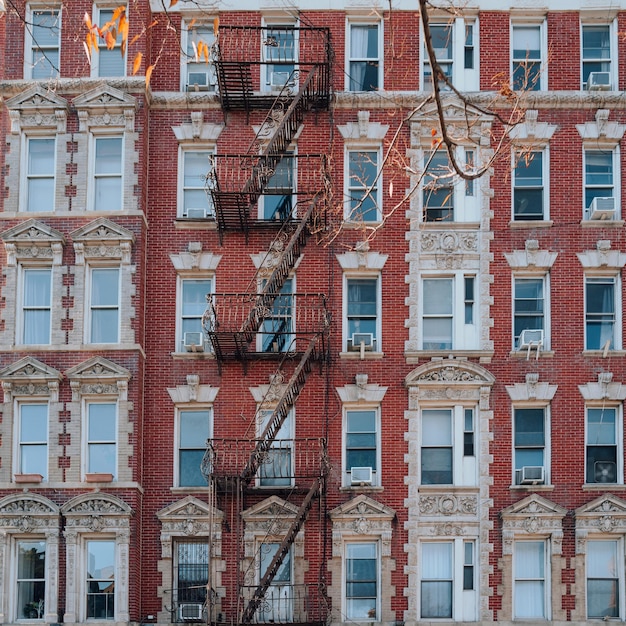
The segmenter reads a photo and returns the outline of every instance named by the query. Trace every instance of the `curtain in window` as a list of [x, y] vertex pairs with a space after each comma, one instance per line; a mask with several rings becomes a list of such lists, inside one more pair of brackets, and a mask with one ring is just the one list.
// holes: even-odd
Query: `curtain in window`
[[[350, 33], [351, 38], [350, 43], [350, 52], [351, 58], [363, 59], [367, 57], [368, 39], [368, 31], [367, 27], [361, 26], [352, 26]], [[364, 90], [364, 82], [366, 67], [366, 62], [352, 62], [350, 69], [351, 74], [350, 78], [353, 86], [351, 90], [358, 91]]]
[[618, 568], [617, 541], [589, 541], [587, 549], [587, 601], [589, 618], [608, 617], [617, 617], [619, 612]]
[[515, 547], [515, 618], [545, 618], [545, 543], [541, 542], [516, 542]]
[[44, 269], [40, 270], [24, 270], [23, 319], [23, 344], [46, 344], [50, 342], [50, 315], [51, 293], [51, 270]]
[[422, 547], [422, 571], [421, 616], [436, 618], [452, 618], [452, 581], [453, 577], [452, 566], [452, 553], [453, 543], [424, 543]]

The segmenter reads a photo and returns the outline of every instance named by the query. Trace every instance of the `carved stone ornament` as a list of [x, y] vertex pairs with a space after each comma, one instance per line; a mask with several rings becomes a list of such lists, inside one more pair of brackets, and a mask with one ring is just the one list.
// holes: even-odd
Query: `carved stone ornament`
[[[562, 538], [563, 530], [563, 520], [567, 513], [567, 509], [535, 493], [502, 510], [501, 514], [503, 531], [514, 537], [516, 536], [535, 535], [550, 536], [554, 538]], [[553, 554], [560, 553], [561, 541], [553, 542], [552, 549]]]
[[439, 496], [425, 495], [420, 495], [419, 500], [419, 510], [422, 515], [466, 515], [475, 516], [478, 508], [478, 500], [477, 496], [463, 496], [443, 495]]
[[71, 233], [75, 251], [77, 265], [84, 265], [85, 259], [98, 258], [108, 259], [119, 258], [123, 264], [129, 264], [132, 245], [135, 241], [135, 236], [133, 232], [121, 226], [106, 218], [98, 218]]
[[29, 493], [25, 494], [21, 493], [8, 496], [0, 500], [0, 527], [5, 531], [26, 533], [53, 530], [58, 531], [60, 523], [59, 509], [57, 505], [43, 496]]
[[78, 532], [98, 532], [106, 530], [112, 532], [127, 532], [133, 511], [123, 500], [109, 494], [95, 492], [82, 494], [68, 501], [61, 508], [61, 512], [66, 520], [66, 528], [73, 529]]
[[575, 510], [576, 531], [586, 531], [590, 533], [618, 533], [623, 534], [626, 530], [626, 501], [611, 494], [606, 494]]
[[466, 254], [478, 251], [478, 235], [474, 232], [434, 232], [422, 231], [420, 238], [420, 248], [423, 253]]
[[27, 89], [14, 97], [7, 99], [4, 103], [9, 113], [11, 121], [11, 133], [16, 134], [28, 129], [43, 128], [51, 128], [60, 133], [65, 133], [68, 107], [68, 101], [50, 90], [46, 90], [38, 84]]

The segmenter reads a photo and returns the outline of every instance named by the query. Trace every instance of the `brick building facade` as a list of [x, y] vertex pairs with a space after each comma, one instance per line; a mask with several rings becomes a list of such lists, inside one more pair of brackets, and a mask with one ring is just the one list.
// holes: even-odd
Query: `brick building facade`
[[[1, 172], [0, 381], [0, 623], [371, 623], [626, 620], [626, 509], [623, 406], [626, 395], [622, 270], [626, 262], [621, 196], [625, 192], [621, 144], [626, 128], [626, 7], [619, 4], [479, 1], [452, 15], [443, 7], [429, 12], [430, 39], [441, 71], [460, 93], [440, 79], [442, 110], [437, 109], [418, 3], [238, 2], [132, 0], [128, 5], [129, 50], [101, 48], [86, 62], [84, 13], [101, 25], [116, 19], [117, 2], [3, 2], [0, 17]], [[440, 114], [453, 141], [457, 174], [441, 144]], [[136, 76], [131, 73], [137, 51], [143, 54]]]

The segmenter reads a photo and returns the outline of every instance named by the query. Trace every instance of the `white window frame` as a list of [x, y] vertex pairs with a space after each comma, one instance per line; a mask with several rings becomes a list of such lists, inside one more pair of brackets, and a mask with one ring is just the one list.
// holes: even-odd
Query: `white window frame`
[[[115, 617], [118, 612], [117, 602], [118, 598], [117, 585], [114, 584], [119, 580], [120, 572], [117, 565], [119, 559], [118, 555], [119, 547], [115, 537], [106, 535], [98, 536], [85, 535], [82, 542], [82, 557], [84, 561], [83, 571], [84, 575], [83, 583], [84, 585], [81, 596], [82, 612], [81, 610], [82, 618], [80, 621], [101, 621], [105, 623], [116, 621]], [[88, 604], [89, 591], [88, 578], [91, 568], [89, 561], [89, 544], [98, 543], [107, 543], [113, 544], [113, 558], [113, 593], [112, 593], [114, 610], [112, 618], [104, 617], [88, 616], [89, 607]], [[94, 578], [93, 580], [105, 580], [105, 579]]]
[[[26, 448], [33, 446], [42, 447], [45, 455], [45, 470], [41, 473], [42, 481], [48, 481], [50, 468], [50, 406], [49, 402], [43, 402], [38, 399], [21, 398], [15, 403], [16, 427], [16, 431], [14, 455], [14, 475], [32, 474], [36, 474], [40, 472], [25, 471], [24, 464], [23, 453]], [[33, 441], [23, 441], [22, 422], [23, 408], [29, 406], [45, 407], [46, 416], [45, 437], [44, 439]], [[31, 429], [25, 434], [29, 436]]]
[[[186, 185], [185, 169], [186, 155], [189, 154], [207, 155], [207, 177], [211, 169], [212, 161], [215, 157], [215, 151], [214, 147], [208, 146], [181, 144], [179, 148], [178, 189], [178, 218], [192, 218], [196, 215], [188, 215], [188, 209], [192, 208], [197, 209], [205, 209], [205, 216], [208, 218], [215, 218], [215, 212], [212, 199], [206, 190], [211, 188], [211, 180], [199, 180], [197, 185]], [[199, 207], [191, 207], [187, 206], [185, 191], [201, 191], [205, 194], [206, 202], [205, 206], [203, 197], [203, 206]]]
[[[545, 273], [537, 275], [530, 273], [523, 273], [519, 272], [512, 275], [512, 350], [516, 351], [520, 350], [519, 341], [520, 336], [517, 334], [516, 319], [519, 318], [531, 319], [540, 318], [542, 322], [539, 328], [543, 330], [543, 341], [542, 350], [550, 349], [550, 287], [549, 274]], [[519, 301], [528, 301], [532, 299], [516, 298], [518, 282], [528, 282], [533, 281], [541, 282], [543, 295], [541, 299], [543, 306], [543, 312], [539, 315], [524, 315], [517, 311], [516, 303]], [[523, 329], [532, 330], [536, 328], [532, 326], [524, 326]]]
[[[346, 352], [351, 347], [349, 343], [351, 339], [352, 333], [350, 333], [350, 319], [353, 317], [349, 315], [348, 304], [349, 306], [348, 291], [350, 281], [368, 280], [376, 280], [376, 305], [375, 328], [373, 350], [364, 354], [382, 353], [382, 274], [373, 272], [360, 274], [344, 273], [343, 280], [343, 310], [344, 344]], [[357, 332], [366, 332], [358, 330]]]
[[[84, 431], [83, 456], [84, 461], [83, 470], [83, 475], [86, 476], [90, 474], [112, 474], [112, 480], [117, 480], [119, 472], [120, 422], [118, 398], [114, 397], [105, 398], [85, 397], [83, 400]], [[90, 439], [89, 429], [90, 421], [90, 411], [91, 407], [97, 405], [112, 405], [114, 408], [114, 424], [115, 440], [94, 440]], [[90, 449], [93, 444], [102, 444], [114, 447], [114, 464], [113, 468], [97, 468], [92, 467], [92, 457]], [[114, 471], [106, 471], [110, 469]]]
[[[521, 473], [518, 476], [517, 472], [522, 470], [522, 467], [537, 466], [537, 464], [525, 465], [522, 463], [517, 464], [517, 452], [532, 449], [537, 450], [542, 449], [544, 476], [544, 484], [550, 484], [551, 437], [551, 418], [550, 405], [543, 403], [525, 403], [512, 406], [512, 457], [513, 479], [512, 484], [521, 487], [525, 486], [520, 483], [521, 477]], [[517, 431], [516, 427], [517, 419], [517, 412], [526, 410], [537, 411], [542, 411], [543, 417], [543, 446], [535, 445], [518, 445], [516, 438]]]
[[[262, 475], [262, 471], [263, 461], [259, 467], [255, 481], [256, 487], [272, 489], [289, 488], [294, 485], [296, 468], [296, 442], [295, 437], [296, 421], [294, 407], [288, 413], [286, 418], [271, 444], [267, 458], [269, 463], [273, 465], [272, 454], [272, 450], [278, 451], [280, 470], [280, 454], [284, 451], [289, 452], [289, 459], [288, 476]], [[257, 406], [256, 423], [256, 437], [260, 438], [267, 423], [273, 413], [274, 408], [263, 408]], [[264, 480], [275, 480], [280, 482], [272, 484], [268, 483], [264, 483]]]
[[[623, 432], [623, 412], [621, 404], [609, 403], [603, 402], [602, 404], [596, 403], [590, 403], [585, 406], [585, 445], [584, 452], [585, 484], [597, 486], [601, 488], [604, 486], [614, 486], [624, 484], [623, 475], [624, 471], [623, 458], [624, 451]], [[589, 432], [590, 420], [590, 411], [593, 411], [595, 417], [599, 412], [600, 424], [606, 412], [610, 411], [614, 414], [613, 444], [599, 443], [596, 438], [596, 447], [610, 447], [615, 449], [615, 466], [616, 480], [605, 482], [601, 480], [595, 480], [590, 480], [590, 475], [591, 469], [589, 461], [593, 442], [589, 441], [591, 436]], [[611, 462], [608, 458], [605, 462]]]
[[[550, 196], [549, 183], [549, 150], [547, 147], [521, 152], [513, 150], [512, 175], [512, 221], [518, 222], [529, 221], [549, 221], [549, 200]], [[541, 189], [541, 215], [525, 218], [523, 213], [518, 212], [516, 208], [516, 191]], [[541, 180], [540, 185], [526, 185], [522, 184], [518, 185], [518, 178], [521, 182], [529, 177], [517, 177], [517, 168], [523, 165], [526, 165], [536, 158], [536, 154], [541, 155]]]
[[[262, 22], [261, 43], [261, 62], [260, 71], [261, 91], [280, 92], [286, 84], [292, 92], [298, 89], [299, 48], [300, 42], [299, 21], [290, 20], [288, 16], [281, 18], [277, 17], [264, 16]], [[280, 60], [280, 51], [286, 51], [279, 43], [278, 47], [265, 45], [265, 40], [270, 38], [272, 30], [282, 31], [293, 28], [293, 56], [288, 62], [285, 54], [285, 63], [274, 62], [273, 51], [279, 50], [279, 62]], [[284, 67], [284, 72], [290, 72], [286, 83], [273, 83], [274, 66]]]
[[[382, 152], [380, 144], [376, 145], [351, 145], [345, 147], [344, 164], [345, 195], [346, 199], [344, 212], [345, 218], [348, 222], [359, 224], [369, 224], [381, 222], [383, 209], [382, 205], [383, 173], [381, 169], [382, 159]], [[376, 172], [374, 180], [362, 185], [358, 177], [354, 176], [355, 182], [353, 183], [352, 169], [351, 167], [353, 154], [367, 155], [362, 162], [367, 166], [371, 164], [370, 154], [374, 154], [376, 159]], [[375, 205], [375, 219], [363, 219], [360, 212], [368, 197]], [[353, 193], [358, 194], [358, 198], [364, 198], [358, 202], [356, 208], [352, 207]], [[369, 208], [368, 212], [373, 211]]]
[[[52, 306], [53, 284], [53, 270], [52, 266], [36, 266], [19, 264], [19, 272], [17, 298], [17, 321], [16, 328], [17, 332], [16, 341], [16, 345], [49, 345], [51, 342], [52, 330]], [[26, 305], [27, 289], [27, 277], [32, 271], [47, 272], [49, 275], [49, 300], [47, 305]], [[27, 341], [25, 336], [26, 328], [26, 319], [28, 311], [47, 311], [48, 318], [47, 341], [39, 342], [36, 343]]]
[[[290, 150], [285, 153], [282, 159], [276, 166], [274, 175], [269, 179], [268, 183], [259, 199], [258, 206], [258, 219], [262, 221], [279, 222], [283, 222], [289, 217], [295, 215], [297, 199], [298, 165], [297, 150]], [[272, 194], [267, 192], [272, 190], [272, 179], [279, 173], [286, 173], [291, 179], [291, 194]], [[268, 197], [279, 196], [285, 198], [289, 198], [290, 205], [289, 210], [286, 214], [279, 214], [274, 207], [274, 212], [272, 216], [265, 215], [268, 208]], [[278, 170], [291, 160], [291, 169], [284, 168], [283, 170]]]
[[[582, 178], [583, 188], [583, 219], [588, 220], [591, 216], [590, 201], [588, 207], [587, 198], [587, 192], [594, 194], [594, 190], [610, 190], [612, 195], [608, 196], [604, 192], [600, 192], [596, 197], [613, 197], [616, 219], [621, 214], [620, 208], [621, 196], [620, 192], [621, 184], [620, 150], [618, 145], [613, 146], [591, 145], [585, 145], [583, 148], [583, 174]], [[612, 184], [591, 184], [587, 182], [587, 163], [589, 155], [594, 152], [605, 153], [610, 153], [611, 157], [611, 168]]]
[[[14, 564], [15, 579], [10, 587], [15, 590], [14, 596], [15, 600], [14, 604], [15, 620], [21, 622], [26, 620], [30, 622], [35, 621], [40, 623], [44, 621], [47, 608], [45, 604], [46, 597], [50, 584], [48, 580], [49, 576], [49, 561], [51, 558], [49, 554], [49, 544], [44, 536], [38, 537], [34, 537], [29, 535], [16, 537], [11, 546], [11, 560]], [[44, 545], [44, 574], [43, 578], [37, 578], [19, 577], [19, 572], [20, 544], [40, 543]], [[28, 602], [29, 608], [29, 614], [27, 615], [25, 610], [26, 606], [22, 604], [19, 591], [20, 582], [29, 583], [44, 583], [44, 589], [43, 596], [39, 601], [35, 607], [33, 601]], [[33, 610], [37, 615], [32, 615]]]
[[[89, 202], [88, 209], [94, 211], [111, 211], [115, 212], [120, 211], [124, 208], [124, 168], [125, 142], [123, 133], [106, 134], [96, 133], [92, 133], [90, 139], [90, 172], [89, 181], [90, 185]], [[119, 140], [121, 149], [120, 154], [119, 171], [114, 173], [105, 172], [103, 173], [98, 173], [98, 167], [97, 150], [98, 142], [103, 140]], [[97, 193], [98, 181], [107, 179], [119, 181], [119, 194], [117, 206], [109, 203], [110, 194], [107, 193], [107, 201], [105, 207], [98, 207]]]
[[[33, 133], [23, 134], [23, 157], [21, 166], [22, 176], [19, 206], [19, 211], [29, 214], [37, 214], [55, 211], [55, 202], [57, 181], [56, 179], [57, 139], [56, 135]], [[40, 141], [43, 140], [53, 140], [53, 156], [49, 172], [42, 174], [31, 174], [30, 169], [30, 165], [31, 141]], [[32, 192], [31, 189], [31, 181], [38, 180], [52, 180], [52, 192], [51, 197], [46, 199], [50, 204], [42, 209], [29, 210]]]
[[[375, 622], [380, 621], [382, 599], [381, 594], [381, 549], [380, 542], [373, 538], [371, 540], [351, 541], [345, 541], [343, 548], [343, 580], [342, 589], [343, 605], [345, 609], [343, 613], [346, 617], [347, 621], [356, 622]], [[349, 609], [349, 603], [351, 598], [357, 598], [361, 596], [348, 596], [348, 555], [350, 546], [360, 546], [374, 546], [376, 551], [376, 605], [373, 609], [369, 609], [367, 616], [357, 615], [353, 614]]]
[[[384, 55], [384, 44], [383, 21], [355, 17], [348, 17], [346, 25], [346, 31], [345, 38], [346, 44], [345, 48], [346, 60], [346, 75], [345, 90], [351, 92], [357, 92], [380, 90], [384, 89], [383, 81], [384, 79], [384, 69], [383, 65]], [[352, 27], [372, 27], [377, 26], [377, 57], [352, 57]], [[352, 76], [352, 63], [377, 64], [377, 84], [375, 89], [368, 89], [364, 90], [352, 89], [357, 86]]]
[[[62, 13], [61, 6], [50, 7], [34, 4], [27, 7], [25, 19], [25, 31], [24, 78], [35, 80], [52, 80], [58, 78], [60, 74], [61, 44], [61, 38], [62, 26], [61, 19]], [[58, 33], [56, 45], [38, 45], [36, 39], [33, 35], [35, 16], [36, 13], [48, 13], [52, 14], [56, 13], [55, 23], [55, 27]], [[44, 66], [49, 64], [51, 71], [49, 75], [43, 76], [34, 76], [38, 73], [35, 68], [38, 61], [34, 61], [35, 53], [40, 50], [44, 50], [43, 54]], [[55, 67], [53, 62], [48, 61], [47, 55], [56, 53], [57, 59], [56, 58], [57, 67]]]
[[[374, 431], [352, 431], [353, 433], [374, 434], [374, 457], [375, 463], [372, 469], [372, 477], [371, 484], [363, 485], [366, 487], [380, 487], [382, 483], [381, 440], [381, 414], [380, 405], [375, 405], [349, 405], [343, 407], [343, 422], [344, 426], [342, 430], [343, 434], [342, 450], [343, 482], [343, 487], [354, 487], [358, 489], [364, 489], [358, 483], [353, 485], [351, 477], [351, 468], [348, 468], [348, 438], [350, 434], [348, 430], [349, 414], [365, 412], [374, 414]], [[356, 465], [352, 467], [361, 467]]]
[[[206, 449], [208, 439], [213, 438], [213, 409], [211, 405], [193, 405], [176, 407], [176, 428], [174, 444], [174, 453], [175, 463], [173, 475], [174, 475], [174, 485], [182, 489], [193, 490], [202, 490], [206, 489], [206, 481], [198, 485], [182, 485], [181, 460], [181, 453], [186, 450], [202, 450], [202, 455]], [[207, 436], [193, 442], [197, 445], [192, 446], [183, 444], [183, 414], [191, 413], [206, 414], [207, 420]], [[198, 463], [198, 472], [200, 467], [200, 463]]]
[[[526, 91], [545, 91], [548, 87], [547, 64], [546, 53], [547, 55], [547, 27], [546, 20], [542, 19], [541, 21], [512, 21], [510, 26], [511, 58], [511, 84], [514, 90], [519, 90], [515, 80], [515, 69], [518, 64], [522, 64], [527, 61], [531, 64], [539, 64], [538, 75], [538, 80], [532, 86], [526, 85], [522, 85], [522, 89]], [[539, 34], [540, 45], [539, 54], [539, 59], [527, 58], [526, 54], [515, 55], [514, 48], [514, 31], [519, 28], [539, 28]]]
[[[99, 42], [99, 50], [91, 55], [91, 77], [110, 78], [125, 77], [127, 73], [127, 56], [126, 52], [122, 56], [121, 47], [122, 41], [118, 34], [113, 49], [108, 49], [105, 43], [101, 39]], [[101, 54], [110, 55], [118, 54], [122, 62], [122, 73], [100, 75]], [[103, 14], [111, 13], [111, 16], [119, 5], [95, 4], [93, 8], [93, 23], [102, 28], [107, 21]]]
[[[217, 78], [215, 66], [211, 57], [214, 43], [215, 43], [213, 20], [205, 21], [204, 15], [201, 22], [194, 19], [185, 19], [181, 31], [181, 48], [180, 91], [199, 92], [215, 92], [217, 88]], [[207, 85], [196, 85], [189, 83], [189, 75], [196, 67], [199, 73], [206, 71]], [[197, 62], [192, 42], [201, 41], [209, 47], [209, 62], [200, 54]], [[206, 37], [202, 34], [194, 39], [194, 35], [207, 32], [210, 36]]]
[[[108, 265], [88, 264], [87, 280], [86, 317], [88, 321], [86, 325], [86, 330], [85, 343], [95, 345], [99, 344], [106, 345], [112, 345], [119, 344], [121, 340], [121, 313], [122, 297], [121, 288], [122, 278], [124, 273], [119, 265]], [[93, 292], [94, 282], [93, 277], [94, 271], [101, 270], [116, 270], [118, 274], [117, 297], [117, 301], [116, 305], [93, 306]], [[116, 341], [108, 342], [100, 342], [92, 340], [93, 334], [93, 312], [96, 310], [115, 310], [117, 313], [117, 334]]]
[[[438, 57], [437, 59], [443, 70], [449, 64], [450, 70], [449, 77], [453, 85], [460, 91], [477, 91], [479, 87], [479, 30], [477, 18], [464, 17], [451, 18], [449, 14], [440, 16], [433, 15], [430, 19], [431, 35], [434, 29], [445, 28], [449, 29], [451, 36], [451, 41], [449, 46], [450, 58]], [[430, 65], [425, 43], [422, 43], [422, 61], [420, 65], [420, 83], [423, 91], [432, 92], [432, 77], [427, 82], [426, 77], [432, 73], [428, 70]], [[468, 51], [472, 59], [471, 67], [467, 67], [467, 58]], [[440, 81], [440, 87], [444, 90], [449, 90], [448, 86]], [[420, 32], [422, 42], [425, 41], [422, 28]]]
[[[602, 619], [608, 621], [613, 619], [622, 620], [624, 616], [624, 582], [625, 578], [624, 569], [624, 540], [623, 536], [604, 536], [600, 535], [588, 539], [586, 545], [585, 574], [585, 613], [588, 620], [597, 619]], [[616, 568], [617, 593], [619, 600], [617, 608], [617, 614], [614, 616], [610, 615], [596, 616], [589, 615], [589, 600], [590, 561], [591, 545], [598, 542], [606, 543], [609, 542], [615, 544]], [[600, 580], [613, 580], [607, 576]]]
[[[514, 542], [513, 557], [513, 619], [524, 620], [535, 620], [550, 619], [550, 593], [551, 571], [550, 562], [551, 553], [549, 540], [545, 538], [530, 538], [522, 540], [516, 538]], [[542, 558], [543, 576], [528, 572], [525, 576], [521, 569], [522, 568], [520, 554], [522, 544], [538, 544], [542, 546], [543, 552]], [[522, 614], [522, 609], [532, 610], [533, 606], [536, 602], [530, 602], [526, 595], [521, 599], [522, 595], [518, 588], [525, 583], [543, 583], [543, 590], [541, 601], [541, 615]]]
[[613, 287], [613, 324], [611, 342], [608, 347], [609, 351], [621, 350], [622, 344], [622, 304], [621, 289], [622, 285], [621, 276], [617, 274], [606, 274], [586, 273], [584, 277], [584, 337], [584, 351], [591, 351], [598, 350], [602, 351], [606, 348], [604, 344], [594, 347], [589, 347], [589, 335], [588, 328], [590, 320], [589, 316], [587, 290], [588, 284], [595, 282], [599, 283], [602, 282], [607, 283], [612, 281]]
[[[184, 303], [185, 284], [195, 282], [199, 283], [204, 282], [209, 282], [209, 290], [206, 294], [215, 292], [214, 287], [215, 279], [214, 275], [208, 275], [184, 273], [177, 275], [177, 310], [176, 333], [176, 352], [182, 353], [186, 352], [184, 345], [184, 333], [185, 335], [184, 324], [185, 320], [198, 319], [198, 326], [196, 331], [186, 331], [189, 332], [201, 332], [204, 339], [204, 331], [202, 325], [202, 318], [208, 305], [206, 301], [204, 303], [203, 312], [198, 316], [189, 314], [185, 316]], [[208, 346], [205, 339], [204, 349], [207, 350]]]
[[[582, 19], [580, 26], [580, 48], [581, 70], [581, 90], [587, 90], [587, 82], [585, 79], [585, 63], [589, 63], [608, 64], [609, 70], [589, 70], [592, 71], [608, 71], [611, 78], [611, 85], [610, 89], [614, 91], [617, 90], [618, 78], [616, 74], [617, 61], [617, 29], [615, 20], [605, 21], [593, 21]], [[583, 42], [584, 30], [589, 27], [607, 27], [609, 31], [609, 59], [597, 59], [589, 58], [585, 59], [584, 54]]]

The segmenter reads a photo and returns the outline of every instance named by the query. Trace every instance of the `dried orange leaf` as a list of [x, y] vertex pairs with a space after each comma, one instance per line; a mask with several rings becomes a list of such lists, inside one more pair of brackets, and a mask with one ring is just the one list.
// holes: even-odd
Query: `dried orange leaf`
[[171, 8], [177, 4], [178, 0], [171, 0], [170, 3], [170, 8]]
[[118, 6], [114, 11], [112, 15], [112, 21], [115, 21], [119, 19], [123, 12], [124, 14], [127, 8], [124, 6]]
[[131, 46], [141, 37], [141, 33], [135, 35], [131, 41], [129, 45], [131, 45]]
[[133, 69], [132, 74], [135, 75], [139, 70], [141, 65], [142, 59], [143, 56], [141, 52], [138, 52], [135, 56], [133, 62]]
[[87, 29], [91, 30], [92, 26], [92, 22], [88, 13], [86, 12], [85, 11], [84, 17], [84, 21], [86, 25]]
[[91, 63], [91, 59], [90, 50], [88, 45], [86, 41], [83, 41], [83, 45], [86, 53], [87, 58], [89, 63]]
[[105, 34], [105, 41], [107, 49], [112, 49], [115, 47], [116, 39], [111, 32], [112, 31], [107, 31]]
[[433, 137], [437, 134], [437, 130], [434, 128], [432, 128], [431, 131], [431, 136], [433, 136]]
[[214, 35], [217, 36], [219, 29], [219, 17], [215, 17], [217, 18], [214, 18], [213, 25]]
[[152, 72], [152, 71], [154, 67], [155, 66], [151, 65], [146, 69], [145, 78], [145, 82], [147, 88], [149, 85]]
[[188, 29], [191, 29], [196, 22], [196, 17], [192, 18], [188, 25]]

